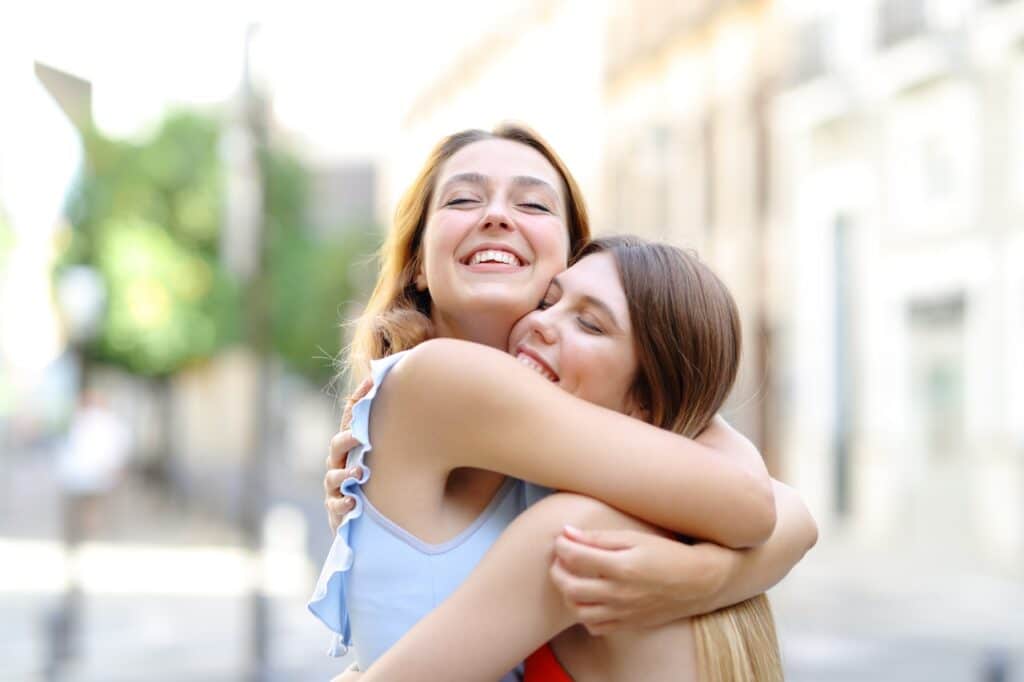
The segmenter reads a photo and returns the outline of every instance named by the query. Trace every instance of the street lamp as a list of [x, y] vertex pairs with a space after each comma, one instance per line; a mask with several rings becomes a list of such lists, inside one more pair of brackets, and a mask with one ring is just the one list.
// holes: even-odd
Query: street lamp
[[[48, 628], [51, 649], [46, 661], [47, 679], [57, 679], [62, 664], [75, 655], [75, 637], [78, 626], [82, 598], [79, 576], [77, 550], [82, 539], [80, 516], [83, 512], [80, 497], [68, 489], [62, 479], [59, 484], [63, 543], [66, 571], [65, 587], [59, 608], [49, 617]], [[106, 302], [106, 290], [101, 276], [91, 267], [78, 265], [67, 268], [60, 276], [56, 290], [58, 305], [65, 323], [70, 348], [76, 361], [78, 396], [87, 389], [87, 378], [84, 346], [96, 336]]]

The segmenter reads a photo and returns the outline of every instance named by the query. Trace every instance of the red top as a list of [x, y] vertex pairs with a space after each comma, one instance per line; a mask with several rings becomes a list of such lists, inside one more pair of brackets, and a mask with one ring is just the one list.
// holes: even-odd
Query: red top
[[523, 682], [573, 682], [569, 675], [557, 660], [549, 644], [545, 644], [528, 657], [525, 662], [525, 673]]

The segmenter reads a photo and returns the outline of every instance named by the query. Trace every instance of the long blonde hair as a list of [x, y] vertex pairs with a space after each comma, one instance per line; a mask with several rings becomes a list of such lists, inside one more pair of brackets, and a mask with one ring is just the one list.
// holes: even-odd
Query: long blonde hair
[[[627, 236], [600, 238], [585, 246], [576, 259], [600, 252], [611, 253], [616, 263], [629, 309], [638, 369], [631, 391], [636, 401], [646, 410], [653, 425], [693, 438], [704, 430], [721, 407], [736, 378], [740, 359], [741, 331], [738, 311], [731, 295], [719, 278], [692, 253], [672, 246]], [[766, 596], [762, 594], [739, 604], [693, 618], [697, 651], [698, 679], [702, 682], [782, 682], [781, 658], [771, 608]]]
[[443, 164], [462, 148], [481, 140], [500, 139], [521, 143], [537, 151], [549, 161], [562, 179], [566, 196], [569, 251], [567, 258], [578, 251], [590, 237], [589, 219], [583, 197], [575, 180], [559, 156], [537, 133], [520, 124], [505, 123], [490, 131], [472, 129], [459, 132], [442, 139], [431, 153], [416, 179], [398, 203], [394, 223], [379, 251], [380, 270], [375, 287], [357, 324], [350, 349], [348, 367], [358, 375], [365, 375], [370, 361], [416, 346], [433, 335], [430, 293], [416, 289], [415, 278], [421, 264], [421, 243], [438, 174]]

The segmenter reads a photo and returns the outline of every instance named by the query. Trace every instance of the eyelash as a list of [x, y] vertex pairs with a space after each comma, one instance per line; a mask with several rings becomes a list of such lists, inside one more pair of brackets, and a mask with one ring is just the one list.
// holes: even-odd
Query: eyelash
[[[587, 321], [581, 317], [577, 316], [577, 322], [582, 329], [587, 333], [598, 335], [604, 335], [604, 330], [599, 326]], [[550, 307], [554, 303], [549, 303], [545, 298], [538, 303], [536, 309], [541, 311]]]
[[[463, 205], [467, 203], [476, 203], [477, 200], [468, 198], [456, 198], [450, 200], [444, 204], [445, 207]], [[526, 208], [545, 212], [546, 213], [551, 213], [550, 209], [544, 205], [537, 203], [524, 203], [519, 206]]]
[[549, 208], [544, 205], [537, 203], [523, 203], [525, 204], [520, 204], [521, 206], [549, 213], [551, 212]]

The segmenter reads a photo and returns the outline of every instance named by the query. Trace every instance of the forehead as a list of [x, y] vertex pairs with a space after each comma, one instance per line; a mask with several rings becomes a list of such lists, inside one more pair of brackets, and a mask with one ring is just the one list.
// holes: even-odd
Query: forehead
[[627, 301], [616, 262], [610, 253], [602, 252], [584, 257], [557, 277], [567, 292], [594, 297], [604, 302], [623, 320], [629, 320]]
[[438, 177], [438, 187], [453, 175], [464, 173], [478, 173], [499, 180], [519, 176], [533, 176], [547, 182], [563, 195], [561, 178], [551, 163], [540, 153], [527, 145], [503, 139], [488, 139], [472, 143], [462, 148], [443, 164]]

